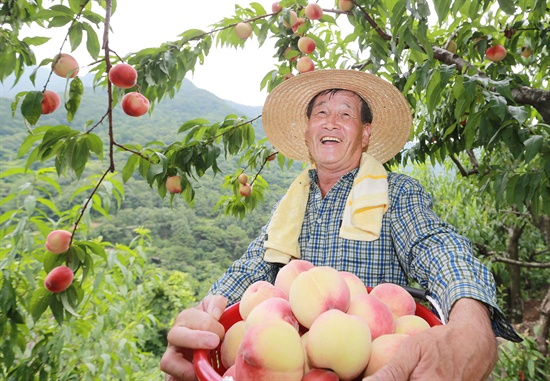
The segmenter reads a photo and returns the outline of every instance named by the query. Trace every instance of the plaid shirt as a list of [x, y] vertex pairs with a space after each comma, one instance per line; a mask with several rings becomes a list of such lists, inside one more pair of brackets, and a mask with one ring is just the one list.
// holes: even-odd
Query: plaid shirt
[[[432, 209], [432, 201], [419, 182], [405, 175], [393, 173], [388, 175], [390, 205], [383, 218], [380, 238], [371, 242], [342, 239], [338, 236], [346, 200], [358, 170], [355, 169], [342, 177], [323, 199], [317, 184], [317, 170], [310, 170], [309, 174], [311, 182], [309, 198], [299, 239], [301, 259], [307, 260], [318, 266], [327, 266], [354, 273], [369, 287], [384, 282], [406, 285], [413, 279], [440, 305], [446, 320], [454, 302], [463, 297], [472, 298], [483, 302], [490, 307], [494, 334], [513, 341], [521, 340], [496, 304], [495, 284], [491, 273], [474, 257], [469, 241], [457, 233], [455, 228], [439, 219]], [[281, 265], [263, 261], [264, 250], [263, 242], [266, 236], [267, 223], [259, 237], [252, 242], [243, 256], [235, 262], [210, 289], [209, 294], [219, 294], [228, 298], [230, 304], [237, 302], [249, 285], [260, 280], [273, 283]]]

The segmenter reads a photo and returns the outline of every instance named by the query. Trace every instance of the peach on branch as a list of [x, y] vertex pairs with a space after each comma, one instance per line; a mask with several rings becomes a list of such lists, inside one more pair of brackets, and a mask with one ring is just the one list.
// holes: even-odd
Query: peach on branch
[[[299, 33], [298, 30], [300, 27], [301, 26], [306, 24], [306, 20], [304, 18], [300, 17], [298, 17], [296, 22], [292, 27], [293, 32], [297, 35], [301, 36], [304, 33]], [[302, 30], [301, 32], [303, 32]]]
[[143, 115], [148, 112], [150, 104], [148, 99], [140, 93], [136, 92], [129, 92], [123, 97], [122, 102], [122, 108], [125, 113], [130, 116], [134, 117], [138, 117]]
[[166, 183], [166, 187], [167, 191], [173, 194], [177, 194], [181, 193], [183, 189], [181, 183], [181, 177], [176, 175], [175, 176], [171, 176], [167, 178]]
[[45, 288], [52, 292], [57, 293], [64, 291], [69, 288], [73, 281], [74, 277], [74, 273], [69, 267], [65, 266], [58, 266], [51, 270], [45, 278], [44, 283]]
[[247, 287], [241, 298], [239, 305], [239, 311], [242, 318], [246, 320], [252, 309], [265, 300], [277, 297], [285, 299], [289, 299], [284, 292], [267, 281], [256, 281]]
[[67, 78], [68, 77], [73, 78], [77, 76], [79, 71], [79, 67], [78, 63], [75, 58], [70, 55], [65, 53], [62, 53], [55, 56], [52, 63], [52, 69], [55, 74], [63, 78]]
[[248, 315], [245, 321], [245, 332], [247, 332], [254, 326], [262, 323], [270, 319], [276, 319], [284, 321], [288, 323], [298, 331], [299, 325], [297, 320], [292, 311], [289, 300], [278, 297], [274, 297], [265, 300], [255, 306]]
[[339, 0], [338, 3], [338, 8], [342, 10], [343, 11], [347, 11], [351, 10], [354, 6], [353, 1], [351, 0]]
[[299, 259], [294, 259], [279, 269], [274, 282], [274, 286], [284, 291], [286, 295], [288, 295], [293, 281], [301, 272], [307, 271], [313, 268], [315, 266], [310, 261]]
[[498, 62], [502, 61], [505, 57], [507, 53], [505, 48], [501, 45], [497, 44], [488, 48], [487, 47], [486, 54], [485, 54], [487, 59], [494, 62]]
[[410, 335], [393, 333], [393, 334], [382, 335], [372, 341], [370, 358], [364, 373], [364, 376], [369, 376], [373, 374], [378, 370], [389, 362], [395, 354], [404, 340]]
[[457, 49], [457, 43], [451, 40], [447, 45], [447, 50], [452, 53], [456, 53]]
[[299, 53], [298, 51], [291, 48], [292, 47], [287, 47], [284, 51], [284, 55], [285, 59], [286, 59], [292, 62], [292, 61], [296, 61], [298, 59]]
[[49, 90], [45, 90], [43, 93], [43, 99], [41, 103], [41, 114], [49, 114], [53, 112], [58, 109], [61, 103], [61, 100], [59, 96], [56, 92]]
[[240, 195], [244, 197], [248, 197], [251, 195], [252, 191], [252, 187], [250, 184], [246, 183], [245, 184], [241, 184], [239, 191]]
[[371, 346], [370, 330], [366, 322], [360, 318], [336, 309], [331, 309], [318, 316], [310, 327], [306, 344], [307, 355], [313, 367], [318, 368], [330, 369], [338, 374], [340, 381], [352, 380], [362, 373], [367, 365], [370, 356]]
[[328, 266], [318, 266], [312, 268], [297, 275], [290, 287], [289, 294], [289, 300], [293, 312], [300, 324], [307, 328], [311, 326], [315, 319], [324, 312], [331, 309], [337, 309], [343, 311], [347, 311], [350, 303], [350, 291], [348, 286], [342, 275], [335, 269]]
[[302, 57], [297, 61], [296, 68], [300, 73], [304, 73], [307, 72], [312, 71], [316, 68], [315, 67], [313, 60], [309, 57], [306, 56]]
[[416, 310], [416, 302], [409, 292], [399, 285], [391, 283], [381, 283], [374, 287], [369, 294], [375, 296], [389, 306], [393, 313], [394, 319], [404, 315], [414, 315]]
[[313, 52], [314, 51], [316, 46], [315, 42], [312, 38], [308, 37], [301, 37], [298, 41], [297, 45], [300, 51], [305, 54], [309, 54]]
[[395, 319], [395, 324], [394, 333], [402, 333], [410, 335], [416, 334], [430, 328], [429, 324], [426, 320], [419, 316], [415, 315], [404, 315]]
[[252, 32], [252, 28], [249, 23], [241, 22], [240, 22], [234, 27], [235, 33], [240, 39], [245, 40], [250, 36]]
[[245, 334], [245, 321], [241, 320], [232, 325], [225, 333], [220, 347], [221, 359], [223, 366], [227, 369], [234, 365], [238, 350], [239, 347], [244, 338]]
[[45, 245], [45, 247], [50, 253], [55, 254], [60, 254], [66, 252], [69, 248], [72, 236], [71, 232], [64, 230], [54, 230], [48, 234]]
[[235, 379], [243, 381], [250, 380], [275, 381], [283, 380], [288, 381], [300, 381], [303, 375], [304, 367], [304, 352], [298, 331], [286, 322], [276, 319], [271, 319], [261, 324], [253, 326], [246, 334], [239, 348], [235, 364]]
[[273, 13], [277, 13], [281, 11], [283, 9], [282, 6], [280, 6], [279, 2], [276, 2], [272, 3], [272, 11]]
[[115, 86], [123, 89], [127, 89], [132, 87], [136, 85], [137, 77], [137, 72], [134, 67], [128, 64], [124, 63], [119, 63], [110, 69], [108, 77], [111, 83]]
[[318, 20], [322, 18], [323, 14], [323, 9], [316, 3], [311, 3], [307, 5], [305, 9], [305, 16], [311, 20]]
[[245, 184], [248, 182], [248, 175], [244, 174], [246, 173], [241, 173], [238, 177], [237, 179], [239, 183], [244, 185]]
[[287, 18], [283, 17], [283, 25], [287, 28], [291, 28], [297, 23], [298, 19], [296, 12], [292, 10], [290, 10]]
[[357, 295], [351, 298], [350, 304], [347, 313], [361, 318], [366, 321], [370, 329], [372, 340], [384, 334], [389, 334], [394, 332], [394, 319], [393, 314], [389, 306], [388, 306], [375, 296], [366, 293]]
[[367, 290], [364, 284], [360, 278], [356, 275], [350, 272], [346, 271], [340, 271], [340, 273], [344, 278], [350, 289], [350, 298], [358, 294], [367, 294]]

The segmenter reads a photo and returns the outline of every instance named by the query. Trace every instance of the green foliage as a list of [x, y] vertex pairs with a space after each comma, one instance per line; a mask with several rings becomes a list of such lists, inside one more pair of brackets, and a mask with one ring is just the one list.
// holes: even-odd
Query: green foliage
[[514, 381], [518, 380], [522, 381], [526, 380], [533, 381], [543, 381], [547, 380], [550, 373], [550, 358], [541, 354], [538, 349], [536, 341], [531, 337], [527, 336], [523, 336], [523, 341], [519, 343], [505, 342], [499, 349], [499, 360], [493, 372], [494, 376], [503, 381]]

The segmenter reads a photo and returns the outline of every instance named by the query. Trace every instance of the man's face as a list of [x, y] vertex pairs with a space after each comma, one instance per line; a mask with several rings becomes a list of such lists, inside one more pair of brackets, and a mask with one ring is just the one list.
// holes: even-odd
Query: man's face
[[371, 127], [369, 123], [363, 124], [361, 120], [361, 99], [354, 92], [341, 90], [335, 93], [320, 95], [314, 102], [308, 126], [305, 133], [306, 142], [311, 156], [317, 167], [337, 171], [348, 171], [358, 166], [363, 149], [368, 145]]

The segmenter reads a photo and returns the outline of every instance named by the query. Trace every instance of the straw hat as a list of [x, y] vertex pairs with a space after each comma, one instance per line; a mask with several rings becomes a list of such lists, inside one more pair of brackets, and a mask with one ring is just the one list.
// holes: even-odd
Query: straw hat
[[305, 142], [304, 132], [308, 125], [307, 112], [307, 106], [314, 96], [325, 90], [336, 88], [353, 91], [365, 100], [371, 109], [373, 120], [371, 124], [372, 128], [369, 144], [366, 151], [383, 164], [392, 158], [402, 149], [409, 138], [412, 127], [412, 115], [408, 102], [399, 90], [388, 82], [372, 74], [353, 70], [342, 70], [328, 69], [326, 70], [317, 70], [297, 75], [285, 81], [273, 89], [266, 99], [262, 114], [262, 121], [266, 135], [275, 148], [288, 158], [304, 162], [310, 162], [309, 152]]

